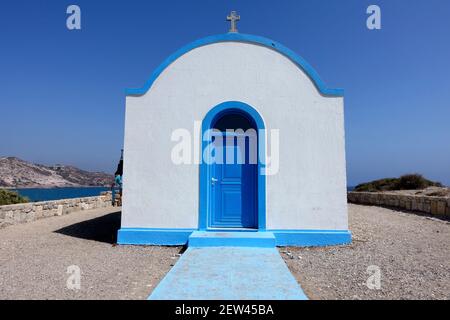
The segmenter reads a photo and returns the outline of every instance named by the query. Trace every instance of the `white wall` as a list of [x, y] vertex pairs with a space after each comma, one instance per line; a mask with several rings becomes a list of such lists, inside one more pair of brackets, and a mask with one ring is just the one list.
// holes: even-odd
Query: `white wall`
[[347, 229], [347, 216], [343, 98], [322, 96], [307, 75], [285, 56], [269, 48], [253, 44], [234, 42], [226, 42], [207, 45], [190, 51], [171, 64], [159, 77], [145, 95], [137, 97], [128, 96], [126, 102], [126, 112], [124, 164], [124, 199], [122, 211], [122, 227], [161, 228], [198, 228], [199, 170], [198, 165], [174, 165], [171, 161], [171, 150], [175, 143], [170, 140], [173, 129], [180, 128], [193, 129], [194, 120], [201, 121], [211, 108], [225, 101], [241, 101], [254, 107], [264, 119], [267, 129], [280, 129], [280, 169], [277, 175], [267, 177], [267, 229]]

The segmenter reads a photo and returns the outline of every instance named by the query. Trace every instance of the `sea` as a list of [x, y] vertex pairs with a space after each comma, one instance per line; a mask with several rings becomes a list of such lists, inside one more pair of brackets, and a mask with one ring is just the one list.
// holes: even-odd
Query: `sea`
[[19, 195], [27, 197], [31, 202], [44, 201], [65, 199], [74, 198], [96, 196], [100, 195], [101, 192], [111, 190], [107, 187], [62, 187], [60, 188], [25, 188], [11, 189], [17, 192], [20, 194]]

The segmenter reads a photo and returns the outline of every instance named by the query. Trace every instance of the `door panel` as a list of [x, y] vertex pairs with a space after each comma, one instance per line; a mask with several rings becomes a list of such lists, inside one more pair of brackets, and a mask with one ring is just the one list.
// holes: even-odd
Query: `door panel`
[[245, 155], [245, 150], [241, 151], [239, 146], [235, 143], [234, 146], [225, 146], [225, 139], [223, 139], [223, 146], [215, 146], [216, 149], [223, 148], [217, 152], [223, 155], [223, 163], [217, 163], [212, 165], [211, 191], [212, 199], [210, 227], [217, 228], [256, 228], [256, 216], [256, 166], [248, 164], [240, 158]]

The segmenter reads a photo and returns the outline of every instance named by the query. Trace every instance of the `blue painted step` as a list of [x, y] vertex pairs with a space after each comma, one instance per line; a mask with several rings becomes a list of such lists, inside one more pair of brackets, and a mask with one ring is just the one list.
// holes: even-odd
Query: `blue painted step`
[[284, 262], [276, 248], [215, 247], [203, 248], [193, 248], [189, 247], [174, 266], [154, 290], [150, 296], [149, 300], [307, 300], [306, 296]]
[[249, 247], [272, 248], [276, 247], [275, 235], [271, 232], [222, 232], [200, 231], [195, 231], [190, 236], [188, 240], [188, 246], [191, 247]]

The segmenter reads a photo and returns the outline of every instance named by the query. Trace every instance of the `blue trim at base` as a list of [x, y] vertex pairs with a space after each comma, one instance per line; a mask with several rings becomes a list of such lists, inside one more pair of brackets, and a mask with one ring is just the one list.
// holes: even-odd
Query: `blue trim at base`
[[275, 236], [276, 240], [276, 246], [298, 246], [302, 247], [317, 246], [324, 246], [341, 245], [348, 244], [352, 242], [352, 236], [350, 231], [344, 230], [266, 230], [273, 232]]
[[188, 242], [188, 247], [248, 247], [271, 248], [275, 248], [276, 244], [276, 240], [272, 232], [219, 232], [199, 231], [195, 231], [190, 235]]
[[120, 244], [147, 245], [185, 245], [187, 242], [189, 237], [195, 229], [162, 229], [140, 228], [121, 228], [118, 232], [118, 238], [117, 243]]
[[[346, 230], [267, 230], [267, 233], [274, 233], [276, 246], [299, 246], [303, 247], [312, 246], [327, 246], [349, 244], [353, 240], [350, 232]], [[197, 229], [164, 229], [142, 228], [121, 228], [118, 232], [118, 244], [127, 245], [125, 244], [140, 245], [183, 245], [187, 244], [190, 236]], [[252, 234], [246, 237], [254, 237], [264, 232], [264, 231]], [[211, 245], [214, 245], [214, 239], [212, 239]]]

